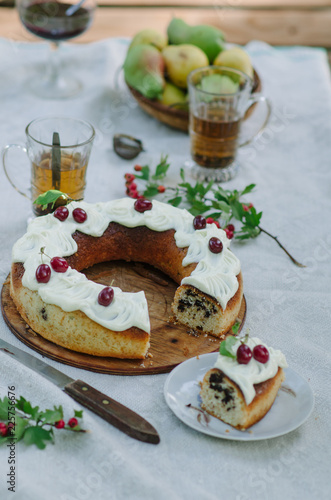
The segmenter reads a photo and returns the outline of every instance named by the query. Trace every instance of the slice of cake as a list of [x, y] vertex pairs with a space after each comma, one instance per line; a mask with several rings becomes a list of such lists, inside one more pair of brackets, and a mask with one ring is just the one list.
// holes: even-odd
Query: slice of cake
[[201, 407], [211, 415], [240, 430], [244, 430], [252, 426], [264, 417], [273, 404], [279, 389], [285, 378], [283, 368], [287, 367], [285, 356], [279, 351], [267, 346], [257, 338], [250, 338], [240, 339], [236, 337], [229, 337], [220, 344], [220, 353], [214, 367], [206, 373], [202, 382], [200, 395], [202, 399]]

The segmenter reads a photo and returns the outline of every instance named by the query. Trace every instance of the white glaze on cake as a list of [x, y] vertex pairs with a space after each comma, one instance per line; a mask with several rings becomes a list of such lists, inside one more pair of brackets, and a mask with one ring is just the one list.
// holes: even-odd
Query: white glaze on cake
[[[237, 276], [240, 271], [240, 262], [229, 249], [230, 241], [223, 230], [217, 228], [215, 224], [208, 224], [204, 230], [193, 230], [193, 216], [188, 212], [154, 200], [152, 210], [141, 213], [134, 209], [134, 200], [127, 198], [102, 203], [90, 204], [83, 202], [75, 202], [68, 205], [69, 216], [63, 223], [51, 214], [31, 220], [25, 235], [17, 241], [13, 248], [12, 258], [13, 262], [22, 262], [25, 270], [21, 284], [31, 290], [37, 291], [44, 302], [56, 305], [67, 311], [81, 310], [92, 320], [114, 331], [121, 331], [134, 326], [150, 333], [150, 325], [147, 304], [144, 293], [125, 293], [114, 286], [114, 300], [108, 308], [98, 304], [97, 297], [103, 286], [88, 280], [84, 275], [70, 267], [66, 273], [57, 273], [53, 271], [49, 283], [38, 283], [35, 276], [36, 268], [43, 262], [48, 264], [49, 258], [40, 256], [40, 248], [45, 247], [44, 252], [51, 258], [55, 256], [65, 257], [74, 254], [77, 250], [77, 245], [72, 235], [76, 230], [95, 237], [100, 237], [112, 221], [128, 227], [145, 226], [152, 230], [160, 232], [174, 228], [176, 245], [180, 248], [188, 247], [187, 254], [183, 261], [184, 266], [194, 263], [199, 263], [190, 276], [183, 279], [181, 284], [189, 284], [216, 298], [224, 310], [228, 302], [235, 294], [238, 288]], [[208, 247], [209, 238], [217, 236], [223, 242], [223, 251], [219, 254], [212, 253]], [[71, 211], [79, 206], [87, 212], [87, 220], [81, 224], [74, 221]]]
[[[257, 361], [252, 357], [248, 364], [239, 364], [236, 359], [219, 354], [214, 367], [219, 369], [239, 386], [244, 396], [246, 404], [249, 405], [253, 400], [256, 394], [254, 387], [254, 384], [258, 384], [274, 377], [278, 371], [278, 367], [285, 368], [288, 366], [284, 354], [280, 351], [268, 346], [258, 338], [254, 337], [255, 338], [248, 338], [246, 344], [253, 350], [254, 346], [262, 344], [269, 350], [269, 360], [264, 364]], [[232, 347], [232, 353], [236, 356], [237, 350], [241, 343], [239, 339]]]

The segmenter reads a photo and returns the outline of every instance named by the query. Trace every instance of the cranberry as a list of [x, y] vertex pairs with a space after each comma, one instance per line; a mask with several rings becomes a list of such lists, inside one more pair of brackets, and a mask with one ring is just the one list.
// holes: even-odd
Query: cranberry
[[134, 166], [134, 170], [139, 172], [140, 171], [142, 170], [142, 166], [137, 164], [137, 165]]
[[206, 228], [207, 221], [206, 221], [205, 217], [201, 215], [197, 215], [194, 219], [193, 222], [193, 226], [195, 230], [200, 230]]
[[106, 287], [101, 290], [98, 296], [98, 303], [103, 306], [109, 306], [110, 304], [113, 300], [114, 296], [114, 292], [113, 288], [109, 287]]
[[127, 182], [132, 182], [135, 178], [134, 174], [128, 173], [126, 173], [125, 176], [124, 176]]
[[55, 421], [55, 426], [57, 429], [61, 429], [65, 427], [65, 423], [64, 420], [60, 420], [56, 422]]
[[249, 207], [247, 205], [243, 204], [242, 206], [244, 211], [248, 212], [249, 211]]
[[269, 352], [267, 348], [263, 345], [258, 345], [254, 347], [253, 351], [253, 355], [254, 359], [263, 364], [265, 364], [269, 359]]
[[158, 188], [158, 192], [160, 193], [164, 193], [166, 191], [166, 187], [162, 185], [159, 185]]
[[219, 222], [212, 218], [213, 217], [208, 217], [206, 220], [206, 221], [208, 224], [212, 224], [212, 223], [216, 225], [219, 229], [220, 227], [220, 226]]
[[53, 257], [50, 262], [51, 266], [53, 270], [59, 273], [63, 273], [66, 272], [69, 266], [67, 262], [64, 258], [58, 257]]
[[138, 199], [139, 195], [139, 194], [137, 190], [130, 191], [130, 189], [128, 193], [126, 194], [130, 195], [128, 196], [134, 199]]
[[68, 423], [69, 427], [73, 428], [77, 426], [78, 425], [78, 421], [77, 419], [73, 417], [74, 418], [69, 419]]
[[152, 209], [152, 203], [151, 201], [144, 198], [139, 198], [141, 199], [137, 199], [137, 200], [134, 204], [134, 206], [135, 210], [141, 213]]
[[0, 423], [0, 434], [3, 438], [4, 437], [7, 435], [8, 429], [7, 425], [5, 423], [1, 422]]
[[56, 209], [54, 212], [54, 216], [61, 221], [62, 221], [66, 220], [69, 214], [69, 212], [68, 208], [64, 206], [61, 206], [57, 208]]
[[237, 354], [237, 360], [239, 364], [248, 364], [252, 357], [252, 352], [250, 348], [247, 344], [242, 344], [238, 347]]
[[42, 264], [37, 267], [35, 275], [36, 275], [36, 278], [39, 283], [48, 283], [49, 279], [50, 281], [51, 273], [51, 268], [46, 264]]
[[226, 226], [226, 230], [227, 229], [232, 232], [236, 231], [235, 230], [235, 228], [233, 224], [229, 224]]
[[78, 223], [82, 223], [86, 221], [87, 217], [87, 213], [81, 208], [77, 208], [72, 211], [73, 216], [74, 220]]
[[132, 191], [137, 190], [137, 184], [133, 182], [129, 183], [128, 184], [128, 189]]
[[221, 253], [223, 249], [223, 245], [221, 241], [217, 238], [216, 237], [212, 237], [209, 241], [209, 248], [212, 253]]
[[232, 239], [234, 235], [234, 233], [227, 228], [225, 228], [225, 232], [227, 236], [228, 239]]

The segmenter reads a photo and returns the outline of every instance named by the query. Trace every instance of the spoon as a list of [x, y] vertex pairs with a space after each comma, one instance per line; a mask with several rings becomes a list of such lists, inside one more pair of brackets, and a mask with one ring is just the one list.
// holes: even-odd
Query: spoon
[[85, 1], [86, 0], [81, 0], [76, 4], [71, 5], [65, 12], [65, 15], [69, 17], [70, 16], [72, 16], [75, 12], [79, 10], [79, 9]]

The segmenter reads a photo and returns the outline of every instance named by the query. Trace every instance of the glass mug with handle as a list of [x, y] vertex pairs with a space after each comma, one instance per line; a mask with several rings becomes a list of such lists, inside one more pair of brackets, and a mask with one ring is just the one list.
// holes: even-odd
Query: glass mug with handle
[[[93, 142], [95, 135], [95, 131], [92, 125], [85, 121], [67, 117], [48, 117], [36, 119], [29, 123], [25, 129], [26, 139], [26, 144], [10, 144], [5, 147], [2, 155], [4, 171], [9, 181], [18, 192], [33, 202], [40, 194], [51, 189], [56, 189], [65, 193], [72, 199], [83, 199], [86, 182], [86, 172]], [[9, 173], [10, 169], [8, 153], [15, 147], [26, 153], [30, 161], [31, 178], [30, 187], [18, 187], [17, 183]], [[38, 205], [33, 205], [34, 215], [41, 215], [47, 213]], [[19, 172], [15, 171], [14, 175], [18, 178]]]
[[[202, 181], [208, 181], [213, 180], [217, 182], [227, 181], [234, 177], [237, 172], [239, 165], [237, 154], [238, 148], [247, 145], [262, 133], [269, 119], [271, 112], [271, 105], [268, 99], [258, 94], [252, 94], [253, 80], [241, 71], [221, 66], [211, 66], [194, 70], [188, 77], [189, 101], [189, 127], [191, 154], [192, 160], [185, 163], [191, 171], [192, 175]], [[258, 131], [249, 138], [245, 139], [241, 137], [242, 122], [258, 102], [262, 103], [265, 108], [265, 115]]]

